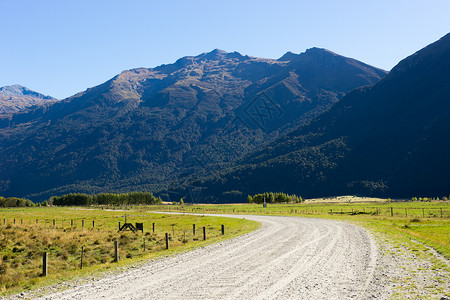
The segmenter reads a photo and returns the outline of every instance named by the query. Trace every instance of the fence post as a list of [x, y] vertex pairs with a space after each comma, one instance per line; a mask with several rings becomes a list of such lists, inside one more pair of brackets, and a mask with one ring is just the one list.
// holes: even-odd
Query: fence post
[[121, 228], [121, 222], [119, 220], [119, 231]]
[[390, 208], [391, 212], [391, 217], [393, 217], [393, 208], [392, 207]]
[[222, 223], [221, 228], [222, 235], [225, 235], [225, 227]]
[[152, 225], [153, 235], [155, 232], [155, 223], [152, 223]]
[[441, 219], [443, 216], [443, 211], [441, 207], [440, 209], [441, 215]]
[[115, 257], [114, 261], [117, 262], [119, 262], [119, 252], [118, 245], [118, 241], [116, 241], [118, 240], [114, 241]]
[[206, 240], [206, 227], [203, 227], [203, 240]]
[[84, 220], [82, 220], [82, 228], [84, 228]]
[[165, 233], [166, 248], [167, 249], [169, 249], [169, 238], [168, 233]]
[[423, 214], [423, 218], [424, 216], [424, 208], [422, 208]]
[[407, 212], [407, 208], [405, 208], [405, 216], [407, 217], [408, 216]]
[[84, 248], [82, 245], [81, 252], [81, 258], [80, 269], [84, 268], [83, 267], [83, 262], [84, 252]]
[[[23, 219], [21, 219], [21, 223], [23, 226]], [[442, 208], [441, 210], [441, 216], [442, 214]]]
[[143, 238], [143, 250], [145, 253], [145, 238]]
[[92, 221], [93, 229], [95, 226], [95, 220]]
[[193, 233], [194, 237], [196, 233], [196, 226], [197, 225], [193, 224]]
[[13, 224], [15, 225], [16, 222], [15, 221], [17, 220], [13, 219]]
[[38, 219], [36, 219], [36, 224], [38, 224]]
[[73, 228], [73, 220], [71, 220], [71, 228]]
[[43, 263], [42, 276], [47, 276], [47, 269], [48, 271], [47, 267], [48, 259], [47, 252], [44, 252], [43, 255]]
[[56, 220], [54, 219], [53, 219], [53, 226], [54, 228], [56, 224]]

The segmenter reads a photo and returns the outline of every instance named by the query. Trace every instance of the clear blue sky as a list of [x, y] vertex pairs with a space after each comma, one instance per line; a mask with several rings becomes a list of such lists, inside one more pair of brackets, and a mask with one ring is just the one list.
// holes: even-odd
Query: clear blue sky
[[278, 58], [288, 51], [299, 53], [314, 46], [328, 49], [342, 55], [355, 58], [372, 65], [389, 70], [400, 60], [450, 32], [450, 0], [382, 0], [374, 1], [352, 0], [287, 1], [283, 0], [269, 1], [214, 1], [72, 0], [0, 0], [0, 85], [21, 84], [39, 92], [59, 98], [64, 98], [106, 81], [123, 70], [139, 67], [153, 67], [166, 63], [171, 63], [182, 56], [195, 55], [218, 48], [252, 56]]

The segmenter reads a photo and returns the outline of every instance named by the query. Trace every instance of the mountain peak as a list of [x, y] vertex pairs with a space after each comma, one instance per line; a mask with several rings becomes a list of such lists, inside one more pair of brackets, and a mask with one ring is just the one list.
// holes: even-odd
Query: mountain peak
[[15, 85], [3, 86], [5, 87], [0, 87], [0, 95], [11, 96], [32, 96], [30, 97], [46, 100], [54, 100], [55, 98], [38, 93], [18, 84], [13, 84]]
[[293, 51], [289, 51], [287, 52], [283, 55], [283, 56], [278, 59], [278, 61], [288, 61], [295, 60], [298, 56], [299, 55], [292, 52]]
[[215, 49], [208, 53], [208, 54], [215, 55], [226, 55], [227, 53], [227, 52], [221, 49], [215, 48], [217, 49]]
[[339, 56], [339, 55], [329, 50], [322, 48], [315, 47], [307, 49], [304, 53], [297, 54], [291, 51], [286, 52], [283, 56], [278, 59], [278, 61], [291, 61], [299, 59], [306, 56], [313, 57], [335, 56]]
[[339, 55], [331, 51], [324, 48], [313, 47], [308, 49], [303, 53], [299, 54], [302, 55], [306, 55], [323, 56], [325, 55], [330, 56], [339, 56]]
[[197, 57], [209, 59], [213, 59], [212, 60], [225, 58], [229, 53], [223, 50], [217, 48], [209, 52], [200, 54]]

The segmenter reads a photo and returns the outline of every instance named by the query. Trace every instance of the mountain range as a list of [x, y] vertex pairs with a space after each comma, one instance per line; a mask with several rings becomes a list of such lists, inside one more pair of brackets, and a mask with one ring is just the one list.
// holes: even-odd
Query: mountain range
[[117, 192], [137, 190], [163, 191], [171, 189], [170, 185], [193, 174], [200, 177], [207, 170], [228, 169], [236, 160], [306, 124], [326, 111], [354, 88], [375, 83], [385, 76], [387, 72], [350, 58], [344, 57], [324, 49], [312, 48], [301, 54], [287, 53], [279, 59], [268, 59], [244, 56], [236, 52], [228, 53], [218, 49], [195, 56], [183, 57], [174, 63], [153, 68], [141, 68], [125, 71], [103, 84], [86, 90], [66, 99], [11, 115], [0, 117], [0, 191], [3, 195], [25, 196], [37, 200], [68, 192]]
[[27, 88], [23, 86], [17, 84], [8, 86], [0, 87], [0, 117], [8, 116], [19, 112], [34, 106], [38, 106], [51, 103], [56, 100], [55, 98], [38, 93]]
[[210, 177], [193, 180], [186, 185], [199, 190], [204, 201], [242, 201], [246, 195], [267, 191], [280, 191], [300, 194], [306, 197], [317, 197], [347, 194], [406, 198], [414, 196], [448, 196], [450, 189], [450, 156], [448, 152], [450, 145], [450, 123], [448, 119], [450, 112], [450, 33], [439, 40], [399, 62], [386, 76], [374, 85], [357, 88], [346, 95], [329, 110], [306, 125], [302, 126], [243, 157], [221, 172], [211, 172]]

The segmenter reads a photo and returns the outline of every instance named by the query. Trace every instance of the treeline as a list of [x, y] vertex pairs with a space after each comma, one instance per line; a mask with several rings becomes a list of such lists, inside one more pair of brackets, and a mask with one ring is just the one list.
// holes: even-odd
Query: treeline
[[35, 205], [32, 201], [27, 199], [14, 197], [5, 198], [0, 196], [0, 207], [30, 207]]
[[286, 193], [274, 193], [270, 192], [270, 193], [257, 194], [253, 196], [248, 195], [247, 200], [248, 203], [264, 203], [264, 198], [266, 202], [267, 203], [299, 203], [303, 202], [303, 200], [301, 196], [285, 194]]
[[450, 198], [448, 198], [444, 196], [440, 199], [439, 197], [413, 197], [412, 196], [411, 201], [418, 201], [425, 202], [438, 201], [443, 200], [441, 201], [446, 201]]
[[111, 193], [103, 193], [95, 195], [91, 195], [80, 193], [73, 194], [75, 193], [68, 194], [61, 196], [55, 196], [50, 198], [50, 204], [60, 206], [76, 206], [99, 205], [140, 205], [145, 204], [149, 205], [162, 203], [161, 197], [155, 197], [152, 193], [146, 192], [132, 192], [130, 193], [117, 194]]

